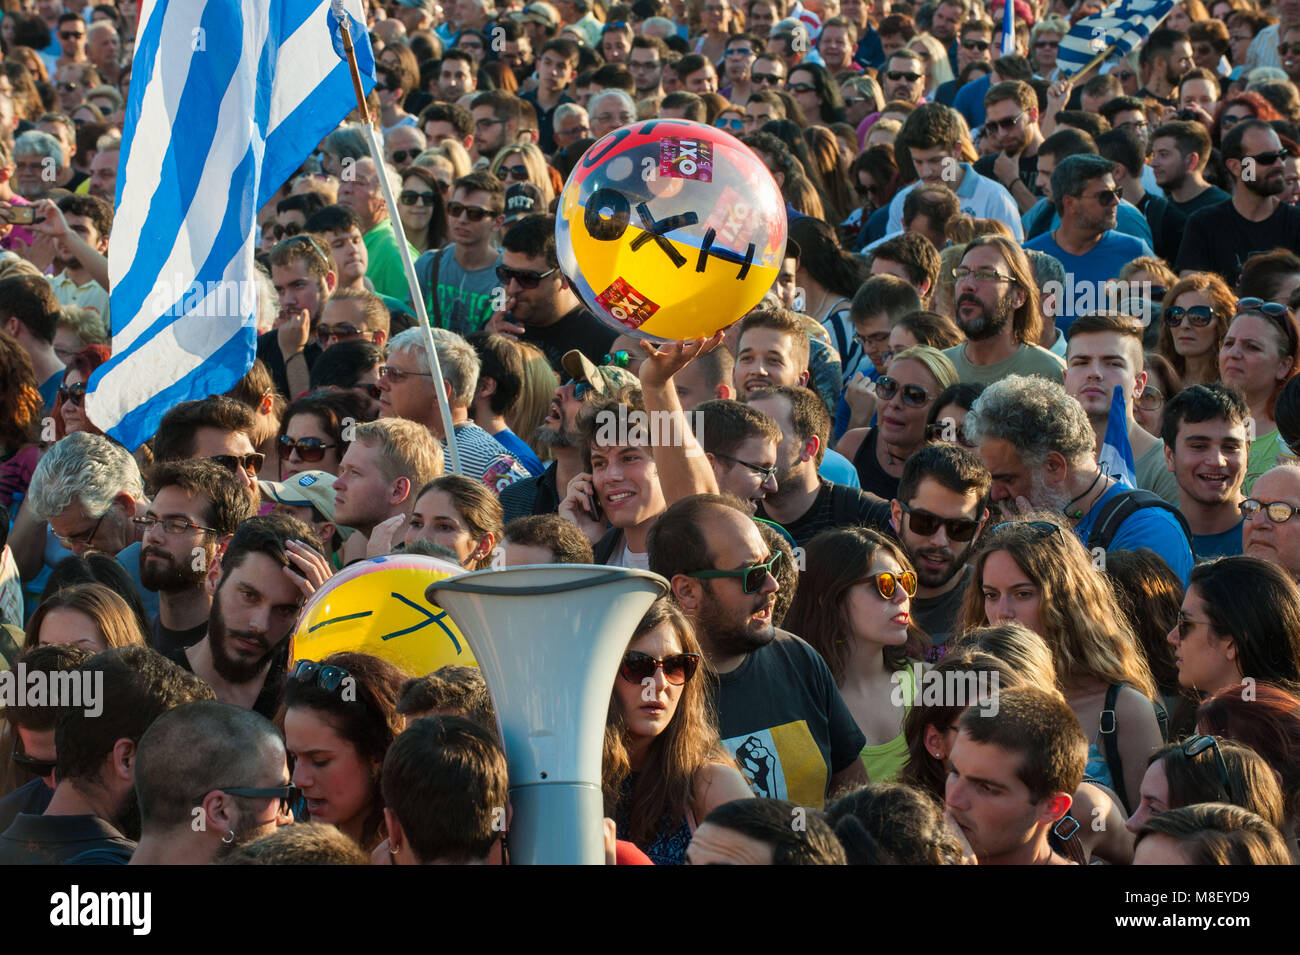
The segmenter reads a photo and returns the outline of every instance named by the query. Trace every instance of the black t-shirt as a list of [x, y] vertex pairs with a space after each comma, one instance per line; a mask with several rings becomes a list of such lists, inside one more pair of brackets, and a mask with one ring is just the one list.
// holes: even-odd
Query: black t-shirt
[[1166, 198], [1146, 193], [1138, 206], [1143, 213], [1152, 231], [1154, 250], [1159, 257], [1169, 262], [1176, 258], [1181, 242], [1187, 215], [1173, 206]]
[[90, 850], [111, 849], [123, 855], [123, 863], [135, 847], [135, 842], [128, 839], [108, 822], [94, 815], [37, 815], [21, 813], [0, 837], [0, 865], [47, 865], [62, 864]]
[[[276, 329], [260, 335], [257, 340], [256, 355], [267, 367], [277, 388], [283, 397], [291, 401], [295, 396], [290, 393], [284, 357], [280, 352]], [[309, 370], [323, 350], [315, 340], [310, 340], [304, 349], [304, 357]]]
[[832, 776], [850, 766], [867, 742], [842, 698], [827, 664], [810, 645], [793, 635], [779, 631], [771, 644], [749, 654], [736, 670], [716, 677], [716, 705], [722, 744], [734, 755], [758, 797], [783, 799], [821, 809]]
[[859, 477], [861, 488], [887, 501], [896, 498], [900, 479], [892, 476], [886, 472], [879, 462], [876, 451], [879, 438], [879, 427], [871, 428], [856, 452], [852, 462]]
[[[818, 496], [805, 514], [788, 524], [782, 525], [798, 546], [803, 546], [819, 532], [831, 527], [855, 525], [865, 526], [888, 533], [889, 503], [870, 492], [822, 480]], [[764, 510], [760, 501], [757, 516], [769, 520], [773, 520]]]
[[[287, 670], [289, 641], [287, 639], [277, 652], [264, 680], [263, 686], [251, 709], [269, 719], [274, 719], [283, 697]], [[180, 666], [188, 672], [194, 672], [185, 649], [175, 649], [171, 652], [162, 654], [168, 659]]]
[[[1039, 194], [1036, 187], [1037, 169], [1037, 155], [1029, 156], [1022, 154], [1019, 158], [1019, 178], [1029, 190], [1031, 194], [1036, 196]], [[994, 167], [998, 154], [993, 153], [984, 156], [977, 160], [973, 165], [974, 170], [979, 174], [995, 182], [1001, 182], [994, 173]]]
[[47, 786], [42, 778], [36, 778], [14, 790], [0, 800], [0, 832], [6, 831], [20, 813], [42, 815], [52, 799], [53, 791]]
[[600, 365], [618, 335], [615, 331], [602, 323], [580, 304], [549, 326], [525, 325], [526, 330], [520, 340], [530, 343], [543, 351], [552, 367], [567, 381], [567, 374], [562, 368], [562, 358], [565, 353], [574, 349], [581, 351], [593, 364]]
[[941, 659], [952, 636], [958, 629], [958, 619], [972, 571], [968, 564], [959, 575], [959, 581], [946, 593], [931, 598], [914, 597], [911, 602], [911, 611], [914, 623], [930, 636], [931, 650], [927, 658], [932, 662]]
[[1216, 186], [1210, 186], [1195, 197], [1183, 202], [1178, 202], [1166, 196], [1168, 201], [1172, 207], [1188, 216], [1201, 209], [1217, 205], [1230, 199], [1230, 194]]
[[152, 623], [150, 646], [161, 654], [170, 658], [175, 651], [183, 651], [203, 639], [207, 632], [208, 626], [206, 621], [199, 626], [185, 630], [178, 631], [165, 628], [161, 623], [160, 617], [154, 617]]
[[1259, 222], [1249, 222], [1238, 213], [1231, 201], [1197, 211], [1187, 220], [1184, 236], [1173, 271], [1180, 273], [1186, 270], [1217, 272], [1229, 286], [1235, 286], [1242, 267], [1247, 259], [1256, 254], [1277, 248], [1300, 249], [1300, 210], [1280, 202], [1270, 218]]

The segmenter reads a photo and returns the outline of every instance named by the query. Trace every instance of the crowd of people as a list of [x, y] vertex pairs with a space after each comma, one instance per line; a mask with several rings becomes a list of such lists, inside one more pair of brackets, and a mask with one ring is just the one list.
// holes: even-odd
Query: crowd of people
[[[491, 694], [475, 666], [414, 673], [361, 651], [291, 659], [290, 641], [305, 602], [345, 567], [399, 552], [437, 557], [471, 571], [535, 564], [600, 564], [653, 571], [670, 584], [632, 633], [609, 698], [601, 765], [609, 864], [1290, 864], [1300, 858], [1300, 115], [1300, 0], [1182, 0], [1138, 48], [1069, 77], [1055, 68], [1061, 41], [1101, 0], [1014, 0], [1013, 52], [999, 56], [1005, 3], [974, 0], [545, 0], [365, 2], [378, 82], [256, 215], [256, 361], [230, 391], [177, 403], [141, 447], [123, 447], [86, 414], [87, 383], [112, 353], [108, 259], [137, 5], [63, 0], [3, 0], [0, 47], [0, 658], [21, 681], [100, 688], [93, 699], [4, 697], [0, 862], [28, 864], [508, 863], [511, 785]], [[654, 116], [695, 121], [737, 138], [767, 166], [785, 201], [790, 233], [777, 282], [757, 306], [712, 338], [653, 345], [596, 319], [559, 266], [554, 207], [578, 158], [608, 132]], [[642, 413], [679, 425], [666, 431], [609, 426]], [[363, 122], [382, 132], [383, 161], [370, 155]], [[400, 243], [408, 243], [419, 288], [408, 287]], [[423, 299], [433, 331], [418, 328], [413, 293]]]

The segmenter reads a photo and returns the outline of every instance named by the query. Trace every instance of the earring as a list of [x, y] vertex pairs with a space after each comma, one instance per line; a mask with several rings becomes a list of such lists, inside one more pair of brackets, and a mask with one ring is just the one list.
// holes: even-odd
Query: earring
[[233, 844], [235, 837], [233, 830], [228, 830], [228, 833], [222, 837], [221, 842], [227, 845]]

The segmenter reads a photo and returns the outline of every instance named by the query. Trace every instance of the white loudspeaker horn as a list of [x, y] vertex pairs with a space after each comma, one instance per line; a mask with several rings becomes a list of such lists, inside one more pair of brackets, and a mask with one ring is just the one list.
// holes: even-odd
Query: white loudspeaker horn
[[513, 568], [474, 572], [440, 580], [428, 587], [426, 598], [447, 610], [470, 645], [493, 699], [508, 765], [513, 816], [508, 836], [512, 864], [604, 864], [601, 764], [603, 739], [611, 691], [624, 651], [645, 611], [670, 588], [663, 577], [642, 570], [596, 565], [530, 565]]

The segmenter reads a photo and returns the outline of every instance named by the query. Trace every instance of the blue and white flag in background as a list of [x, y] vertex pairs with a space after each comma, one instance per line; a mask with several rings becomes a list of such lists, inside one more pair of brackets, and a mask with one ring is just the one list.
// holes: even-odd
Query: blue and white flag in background
[[[113, 356], [91, 376], [86, 413], [97, 426], [132, 450], [152, 436], [164, 414], [178, 403], [228, 391], [252, 366], [256, 345], [253, 235], [258, 211], [356, 103], [349, 67], [339, 56], [338, 25], [330, 18], [330, 0], [145, 0], [141, 8], [117, 182], [117, 207], [109, 254]], [[366, 92], [374, 85], [374, 65], [360, 0], [345, 0]]]
[[1005, 0], [1001, 39], [1001, 56], [1013, 55], [1015, 51], [1014, 12], [1014, 0]]
[[1144, 41], [1173, 8], [1175, 0], [1115, 0], [1100, 13], [1078, 21], [1061, 40], [1058, 50], [1057, 67], [1062, 74], [1074, 75], [1099, 54], [1113, 47], [1112, 57], [1121, 57], [1129, 53]]
[[1122, 485], [1136, 489], [1135, 465], [1127, 428], [1127, 413], [1122, 386], [1114, 386], [1105, 435], [1099, 457], [1099, 463], [1104, 473], [1115, 479]]

